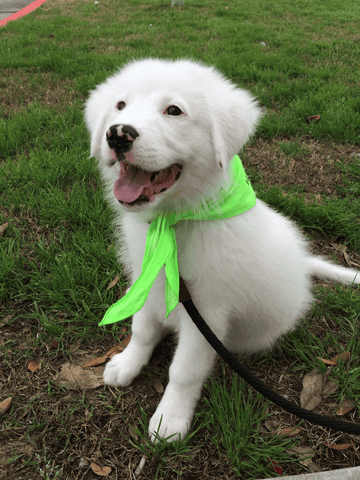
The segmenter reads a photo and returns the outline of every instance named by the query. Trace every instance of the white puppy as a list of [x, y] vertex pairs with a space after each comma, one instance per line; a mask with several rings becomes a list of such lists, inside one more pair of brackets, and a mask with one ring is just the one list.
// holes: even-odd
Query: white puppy
[[[86, 104], [85, 117], [91, 136], [91, 156], [97, 157], [106, 190], [106, 196], [117, 215], [116, 230], [119, 258], [133, 282], [140, 276], [149, 223], [156, 215], [172, 211], [180, 212], [215, 198], [220, 186], [227, 186], [230, 161], [252, 134], [260, 115], [260, 109], [250, 94], [231, 83], [213, 68], [187, 60], [173, 61], [153, 59], [131, 62], [92, 91]], [[251, 353], [270, 348], [284, 334], [295, 327], [299, 319], [307, 313], [312, 301], [310, 276], [315, 275], [325, 280], [347, 284], [360, 283], [360, 275], [355, 271], [338, 266], [310, 254], [302, 236], [292, 222], [257, 199], [256, 205], [245, 213], [226, 219], [201, 221], [185, 220], [175, 224], [179, 270], [201, 315], [221, 341], [234, 353]], [[131, 341], [124, 352], [113, 357], [105, 369], [104, 380], [107, 385], [128, 386], [140, 372], [143, 365], [148, 363], [154, 348], [167, 331], [178, 333], [178, 343], [169, 374], [170, 379], [162, 399], [149, 424], [150, 435], [157, 431], [161, 438], [176, 434], [172, 439], [185, 436], [188, 432], [202, 387], [213, 368], [215, 353], [192, 322], [182, 304], [178, 304], [165, 322], [165, 273], [163, 268], [154, 283], [143, 308], [133, 316]]]

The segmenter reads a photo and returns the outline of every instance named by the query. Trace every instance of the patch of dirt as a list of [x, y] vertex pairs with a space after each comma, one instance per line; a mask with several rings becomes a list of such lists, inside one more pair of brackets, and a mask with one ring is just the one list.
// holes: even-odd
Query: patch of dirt
[[[343, 264], [343, 266], [356, 269], [360, 269], [360, 252], [353, 251], [349, 252], [347, 249], [346, 245], [342, 244], [340, 238], [334, 235], [326, 238], [320, 235], [316, 235], [316, 236], [312, 238], [310, 243], [312, 252], [317, 255], [321, 255], [330, 259], [338, 262]], [[312, 235], [310, 231], [310, 239]]]
[[[267, 141], [261, 138], [245, 149], [244, 166], [252, 168], [257, 171], [263, 183], [269, 186], [279, 186], [285, 190], [289, 188], [300, 187], [305, 197], [320, 202], [323, 196], [338, 196], [337, 186], [343, 186], [343, 175], [338, 166], [343, 162], [359, 161], [360, 155], [360, 146], [354, 145], [343, 145], [330, 141], [318, 140], [305, 136], [297, 138], [289, 137], [282, 137]], [[298, 144], [298, 148], [291, 149], [291, 145]], [[285, 153], [287, 146], [290, 153]], [[296, 152], [292, 155], [291, 150]]]
[[56, 107], [65, 108], [64, 105], [68, 106], [83, 100], [75, 88], [71, 80], [59, 78], [52, 73], [39, 71], [35, 68], [29, 68], [28, 70], [16, 69], [2, 69], [1, 73], [0, 88], [0, 115], [6, 118], [10, 118], [16, 114], [26, 111], [28, 107], [34, 104], [40, 104], [47, 108]]

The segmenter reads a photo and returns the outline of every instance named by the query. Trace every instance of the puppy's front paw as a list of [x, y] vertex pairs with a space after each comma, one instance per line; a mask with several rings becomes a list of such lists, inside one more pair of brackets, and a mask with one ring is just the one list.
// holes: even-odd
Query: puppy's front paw
[[159, 438], [167, 438], [167, 442], [183, 440], [189, 432], [193, 416], [194, 410], [189, 404], [185, 402], [181, 405], [177, 402], [171, 403], [167, 402], [166, 396], [166, 392], [156, 411], [149, 422], [149, 435], [152, 442], [155, 443], [159, 441]]
[[125, 387], [129, 385], [139, 373], [143, 364], [141, 355], [135, 356], [131, 350], [129, 345], [122, 353], [115, 355], [112, 358], [106, 366], [103, 376], [104, 383], [111, 386], [118, 386]]

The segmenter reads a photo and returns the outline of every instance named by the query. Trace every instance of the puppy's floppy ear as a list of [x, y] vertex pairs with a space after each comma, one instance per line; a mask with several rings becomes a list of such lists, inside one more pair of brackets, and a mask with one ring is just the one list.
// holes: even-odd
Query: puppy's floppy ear
[[219, 94], [208, 99], [212, 126], [212, 135], [214, 151], [218, 165], [223, 169], [246, 142], [250, 136], [254, 133], [256, 125], [261, 117], [261, 111], [255, 99], [246, 91], [238, 88], [223, 78]]
[[87, 127], [90, 133], [91, 138], [90, 157], [100, 157], [102, 138], [104, 134], [108, 116], [107, 115], [108, 110], [106, 102], [106, 84], [102, 84], [92, 91], [88, 99], [85, 104], [85, 119]]

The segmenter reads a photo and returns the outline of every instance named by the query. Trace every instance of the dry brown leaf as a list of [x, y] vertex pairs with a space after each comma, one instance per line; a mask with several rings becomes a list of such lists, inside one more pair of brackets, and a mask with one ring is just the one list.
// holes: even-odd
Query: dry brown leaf
[[131, 437], [135, 439], [136, 441], [138, 438], [138, 437], [136, 433], [136, 428], [135, 424], [129, 424], [128, 430]]
[[101, 467], [98, 465], [92, 462], [91, 463], [91, 468], [94, 473], [98, 476], [106, 476], [110, 474], [111, 472], [111, 467], [107, 466]]
[[345, 450], [353, 446], [352, 444], [337, 444], [339, 445], [332, 444], [328, 444], [324, 442], [324, 445], [327, 447], [331, 448], [335, 450], [339, 450], [340, 451]]
[[339, 360], [345, 361], [349, 359], [350, 357], [350, 352], [346, 352], [346, 351], [340, 354], [336, 355], [330, 359], [324, 359], [320, 357], [316, 357], [325, 363], [326, 364], [334, 366], [339, 364]]
[[55, 349], [59, 348], [58, 347], [58, 341], [54, 341], [51, 343], [51, 347]]
[[161, 394], [162, 393], [164, 392], [164, 388], [161, 381], [159, 377], [155, 377], [154, 382], [154, 386], [157, 392]]
[[78, 338], [75, 343], [71, 345], [69, 349], [70, 353], [74, 353], [77, 349], [78, 350], [83, 340], [82, 338]]
[[336, 412], [337, 415], [343, 415], [347, 413], [356, 407], [353, 404], [350, 400], [345, 398], [342, 403], [338, 410]]
[[0, 326], [3, 326], [8, 324], [10, 320], [15, 316], [13, 315], [7, 315], [1, 320], [0, 321]]
[[315, 115], [307, 117], [306, 122], [308, 123], [312, 122], [316, 122], [320, 120], [321, 116], [319, 115]]
[[125, 348], [129, 343], [131, 339], [131, 336], [133, 335], [129, 335], [127, 336], [120, 342], [123, 347]]
[[106, 362], [107, 361], [109, 357], [108, 355], [103, 355], [105, 356], [98, 357], [91, 359], [84, 364], [83, 363], [82, 368], [90, 367], [94, 366], [99, 365]]
[[67, 386], [72, 390], [76, 390], [79, 388], [82, 390], [94, 389], [104, 384], [102, 375], [97, 375], [91, 370], [85, 370], [80, 366], [71, 365], [70, 363], [65, 363], [67, 364], [62, 365], [61, 370], [54, 378], [55, 381], [61, 385]]
[[329, 379], [328, 379], [323, 386], [322, 395], [329, 395], [335, 392], [339, 387], [339, 385], [335, 382]]
[[127, 327], [123, 326], [125, 327], [122, 327], [118, 336], [119, 340], [120, 340], [124, 337], [125, 333], [126, 335]]
[[337, 361], [333, 360], [330, 360], [319, 357], [317, 357], [319, 360], [324, 361], [322, 362], [328, 365], [333, 365], [333, 366], [337, 365]]
[[309, 469], [311, 473], [321, 472], [322, 470], [320, 466], [312, 462], [307, 464], [307, 468]]
[[27, 365], [28, 369], [32, 372], [33, 372], [37, 371], [40, 367], [40, 365], [37, 361], [33, 360], [30, 360]]
[[113, 357], [115, 355], [122, 352], [125, 349], [119, 344], [110, 349], [107, 353], [109, 359]]
[[85, 364], [82, 365], [82, 368], [90, 367], [99, 365], [106, 362], [107, 360], [116, 354], [120, 353], [125, 349], [119, 344], [117, 344], [117, 345], [111, 348], [105, 355], [88, 360]]
[[279, 425], [275, 420], [267, 419], [264, 423], [266, 428], [271, 432], [275, 432], [277, 429]]
[[0, 405], [0, 418], [8, 411], [11, 405], [12, 401], [12, 397], [8, 397], [8, 398], [1, 402]]
[[116, 275], [112, 281], [110, 283], [107, 288], [107, 290], [109, 290], [114, 287], [119, 280], [119, 275]]
[[6, 228], [7, 230], [8, 224], [9, 223], [5, 223], [1, 225], [0, 228], [0, 238], [4, 235]]
[[303, 388], [301, 393], [300, 398], [301, 407], [306, 408], [304, 409], [312, 410], [318, 406], [321, 402], [321, 396], [323, 381], [323, 375], [315, 369], [310, 372], [304, 376], [303, 383]]
[[348, 266], [349, 267], [351, 268], [352, 267], [352, 263], [348, 254], [346, 251], [346, 246], [344, 246], [342, 250], [343, 255], [346, 262]]
[[347, 351], [345, 351], [340, 354], [334, 356], [331, 360], [336, 361], [338, 364], [339, 360], [344, 362], [350, 358], [351, 353]]
[[324, 377], [323, 390], [323, 394], [329, 395], [335, 392], [339, 387], [339, 379], [336, 377], [334, 377], [334, 380], [329, 379], [329, 372], [334, 367], [330, 367], [326, 373], [325, 371]]
[[106, 352], [106, 354], [109, 358], [113, 353], [113, 352], [117, 353], [121, 353], [124, 349], [120, 343], [119, 343], [114, 346], [110, 348], [111, 349]]
[[297, 446], [293, 448], [285, 451], [290, 454], [296, 454], [300, 460], [300, 463], [306, 466], [307, 466], [311, 463], [313, 463], [312, 458], [315, 454], [316, 453], [311, 447], [307, 446], [301, 447], [303, 446]]

